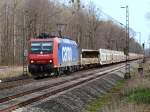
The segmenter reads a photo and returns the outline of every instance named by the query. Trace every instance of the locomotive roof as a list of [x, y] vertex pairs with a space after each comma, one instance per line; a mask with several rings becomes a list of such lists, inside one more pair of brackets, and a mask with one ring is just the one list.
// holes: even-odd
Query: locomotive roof
[[77, 47], [77, 45], [76, 41], [72, 40], [73, 39], [63, 37], [63, 38], [54, 37], [52, 38], [33, 38], [29, 41], [38, 41], [36, 42], [41, 41], [54, 41], [54, 38], [58, 38], [58, 42], [61, 43], [62, 42], [68, 44], [76, 45]]
[[59, 42], [62, 42], [68, 44], [72, 44], [77, 46], [77, 45], [76, 41], [73, 40], [69, 38], [59, 38]]
[[33, 38], [29, 41], [53, 41], [53, 38], [40, 39], [38, 38]]

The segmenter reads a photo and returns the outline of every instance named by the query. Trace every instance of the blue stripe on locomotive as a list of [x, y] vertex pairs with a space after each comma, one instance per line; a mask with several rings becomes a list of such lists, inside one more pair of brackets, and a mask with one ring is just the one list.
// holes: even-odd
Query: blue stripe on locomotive
[[68, 66], [78, 65], [79, 59], [79, 50], [77, 45], [75, 41], [68, 39], [66, 39], [62, 38], [64, 39], [59, 38], [58, 51], [58, 62], [61, 67]]

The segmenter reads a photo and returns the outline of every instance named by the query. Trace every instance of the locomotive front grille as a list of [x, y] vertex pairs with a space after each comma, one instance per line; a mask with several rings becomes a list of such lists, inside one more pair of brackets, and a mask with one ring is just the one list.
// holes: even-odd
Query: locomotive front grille
[[34, 73], [49, 73], [53, 71], [53, 67], [52, 64], [31, 64], [27, 67], [29, 67], [29, 72]]

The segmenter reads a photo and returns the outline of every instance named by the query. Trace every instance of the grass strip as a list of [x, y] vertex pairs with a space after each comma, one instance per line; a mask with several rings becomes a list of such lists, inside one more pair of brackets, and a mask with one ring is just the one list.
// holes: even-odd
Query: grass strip
[[135, 102], [139, 104], [139, 103], [150, 104], [150, 89], [139, 89], [141, 88], [133, 90], [133, 92], [129, 94], [128, 95], [127, 97], [130, 102]]
[[124, 84], [125, 81], [124, 80], [118, 81], [114, 87], [112, 87], [112, 89], [107, 93], [102, 96], [98, 97], [100, 98], [94, 99], [95, 100], [90, 102], [92, 103], [89, 103], [87, 106], [86, 104], [85, 111], [88, 112], [96, 112], [100, 110], [104, 105], [110, 102], [110, 100], [114, 94], [115, 93], [120, 93], [121, 89], [123, 88]]

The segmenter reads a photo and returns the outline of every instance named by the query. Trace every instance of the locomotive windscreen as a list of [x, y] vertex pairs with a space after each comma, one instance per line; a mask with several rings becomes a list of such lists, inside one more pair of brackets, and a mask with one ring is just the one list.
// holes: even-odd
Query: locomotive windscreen
[[49, 41], [47, 42], [31, 42], [31, 53], [42, 53], [40, 52], [45, 53], [52, 53], [53, 49], [53, 42]]

